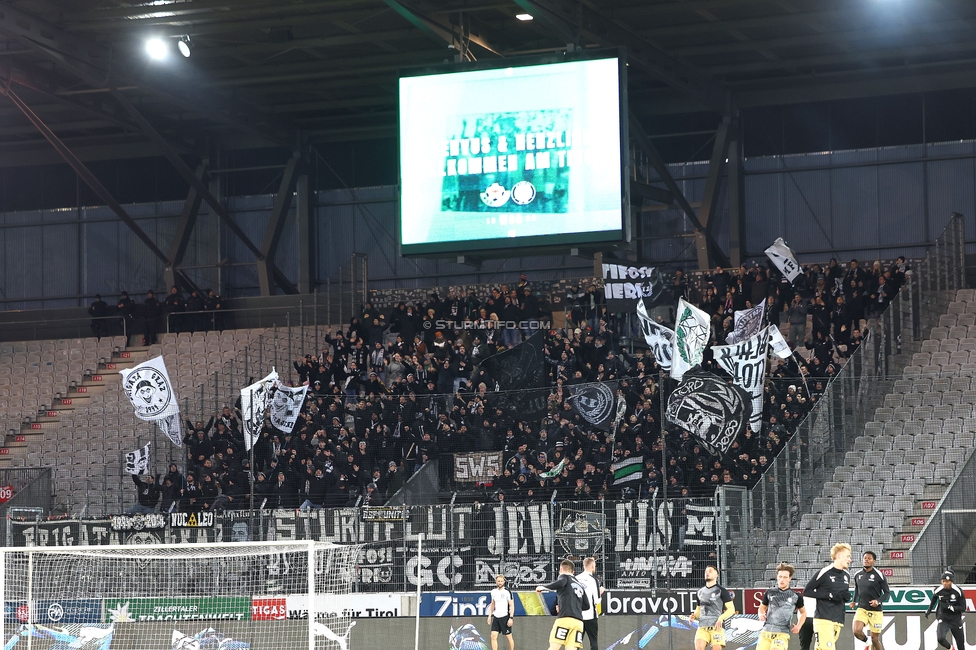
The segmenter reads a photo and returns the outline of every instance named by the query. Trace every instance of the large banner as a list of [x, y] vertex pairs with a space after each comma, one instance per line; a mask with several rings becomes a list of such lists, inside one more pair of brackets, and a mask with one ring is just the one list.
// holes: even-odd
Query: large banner
[[744, 433], [745, 427], [751, 416], [751, 396], [741, 389], [710, 373], [700, 370], [687, 373], [684, 381], [674, 389], [668, 399], [665, 417], [668, 421], [690, 432], [710, 454], [725, 454], [737, 438]]
[[[9, 521], [13, 546], [51, 546], [219, 543], [254, 539], [297, 540], [312, 539], [340, 544], [368, 543], [355, 567], [359, 592], [413, 591], [418, 581], [427, 589], [491, 589], [496, 575], [505, 574], [514, 588], [529, 588], [555, 578], [560, 559], [598, 556], [607, 585], [640, 588], [667, 577], [672, 587], [690, 587], [702, 581], [709, 553], [716, 550], [715, 508], [708, 498], [654, 503], [650, 501], [533, 503], [500, 506], [496, 504], [441, 505], [407, 508], [402, 517], [379, 521], [356, 508], [327, 509], [305, 512], [290, 510], [214, 514], [211, 527], [175, 527], [163, 515], [121, 516], [103, 520]], [[247, 565], [284, 593], [295, 593], [288, 576], [269, 573], [267, 567]], [[678, 530], [671, 525], [676, 508], [683, 509], [688, 521], [681, 547]], [[423, 532], [422, 559], [417, 562], [417, 537]], [[169, 576], [140, 576], [164, 585]]]
[[496, 403], [512, 413], [518, 413], [521, 418], [530, 419], [541, 417], [545, 414], [549, 390], [533, 390], [546, 388], [545, 348], [544, 332], [538, 331], [520, 344], [486, 359], [480, 366], [496, 384], [495, 389], [504, 393], [495, 396]]
[[155, 422], [175, 446], [182, 446], [182, 440], [178, 400], [172, 383], [166, 369], [163, 357], [159, 356], [148, 360], [130, 369], [120, 369], [123, 390], [133, 407], [135, 416], [142, 420]]
[[595, 382], [568, 386], [566, 390], [570, 393], [565, 403], [570, 407], [570, 411], [580, 416], [587, 425], [605, 431], [610, 429], [616, 413], [616, 382]]
[[652, 307], [664, 299], [666, 292], [666, 281], [658, 268], [645, 266], [633, 266], [605, 263], [601, 266], [607, 310], [612, 313], [633, 313], [640, 302], [646, 301]]

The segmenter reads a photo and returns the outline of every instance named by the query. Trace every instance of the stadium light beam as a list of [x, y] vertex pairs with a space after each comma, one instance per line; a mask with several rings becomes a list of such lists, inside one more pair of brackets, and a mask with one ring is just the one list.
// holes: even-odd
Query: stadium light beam
[[164, 40], [154, 36], [146, 41], [146, 51], [150, 58], [154, 60], [160, 60], [164, 59], [168, 56], [169, 50]]

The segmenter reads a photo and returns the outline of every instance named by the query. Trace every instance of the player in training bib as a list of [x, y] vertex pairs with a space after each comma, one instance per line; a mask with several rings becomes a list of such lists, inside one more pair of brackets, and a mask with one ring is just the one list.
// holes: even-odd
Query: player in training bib
[[[777, 588], [766, 590], [759, 608], [759, 620], [764, 622], [756, 650], [788, 650], [790, 632], [798, 634], [806, 619], [803, 598], [789, 587], [794, 573], [794, 567], [782, 562], [777, 568]], [[795, 626], [792, 621], [795, 612], [799, 616]]]
[[875, 569], [876, 555], [873, 551], [866, 551], [863, 556], [863, 570], [856, 572], [853, 579], [854, 585], [854, 596], [851, 606], [856, 608], [852, 630], [854, 637], [861, 641], [867, 641], [867, 637], [864, 632], [864, 628], [868, 626], [871, 637], [872, 650], [883, 650], [881, 640], [881, 634], [883, 623], [882, 605], [890, 591], [886, 578], [879, 571]]
[[699, 627], [695, 637], [695, 650], [705, 650], [709, 645], [714, 650], [718, 650], [726, 645], [724, 630], [724, 621], [734, 615], [733, 596], [729, 591], [717, 583], [718, 577], [717, 569], [713, 565], [705, 568], [706, 585], [697, 591], [698, 606], [695, 611], [690, 617], [690, 621], [699, 620]]
[[514, 610], [514, 599], [511, 591], [506, 588], [506, 580], [504, 575], [497, 575], [496, 580], [496, 588], [490, 592], [491, 601], [488, 610], [488, 622], [491, 630], [490, 634], [492, 650], [498, 650], [498, 636], [502, 635], [507, 637], [510, 650], [514, 650], [515, 645], [512, 633]]

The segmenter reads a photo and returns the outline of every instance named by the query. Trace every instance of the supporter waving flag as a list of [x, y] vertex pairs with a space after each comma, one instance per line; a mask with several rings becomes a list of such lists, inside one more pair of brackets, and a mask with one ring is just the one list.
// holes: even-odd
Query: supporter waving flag
[[710, 318], [707, 313], [687, 302], [683, 299], [679, 299], [676, 320], [675, 336], [673, 345], [671, 375], [679, 381], [687, 371], [701, 364], [704, 352], [710, 338]]
[[180, 424], [180, 414], [177, 397], [165, 366], [163, 357], [159, 356], [148, 360], [130, 369], [121, 369], [122, 389], [133, 406], [136, 417], [142, 420], [156, 422], [165, 435], [177, 446], [182, 446], [182, 438]]
[[274, 368], [271, 373], [261, 380], [241, 389], [241, 411], [245, 440], [245, 446], [249, 451], [260, 434], [269, 404], [271, 390], [279, 376]]
[[800, 266], [793, 252], [782, 238], [777, 238], [765, 251], [767, 256], [787, 279], [791, 284], [801, 273]]

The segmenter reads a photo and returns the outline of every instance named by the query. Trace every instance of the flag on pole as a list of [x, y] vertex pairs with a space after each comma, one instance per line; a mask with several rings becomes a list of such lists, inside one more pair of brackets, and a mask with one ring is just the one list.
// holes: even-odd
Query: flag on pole
[[150, 457], [150, 451], [151, 443], [148, 443], [140, 449], [126, 453], [125, 460], [125, 471], [130, 474], [135, 475], [140, 475], [149, 473]]
[[273, 426], [283, 432], [290, 434], [293, 430], [309, 389], [307, 385], [295, 388], [287, 386], [279, 380], [275, 382], [275, 388], [270, 405], [270, 418]]
[[264, 420], [265, 414], [268, 408], [271, 390], [278, 378], [277, 372], [274, 368], [271, 373], [261, 380], [241, 389], [241, 409], [246, 449], [249, 451], [260, 435]]
[[734, 329], [726, 336], [726, 342], [731, 345], [738, 343], [758, 334], [762, 327], [763, 319], [765, 312], [765, 301], [752, 308], [734, 312]]
[[777, 238], [765, 251], [767, 256], [787, 279], [791, 284], [801, 274], [801, 270], [793, 252], [787, 245], [782, 238]]
[[610, 429], [613, 417], [616, 411], [615, 407], [617, 382], [595, 382], [575, 385], [567, 387], [570, 394], [565, 401], [572, 412], [580, 415], [587, 424], [605, 431]]
[[780, 331], [778, 326], [774, 325], [769, 325], [768, 330], [770, 336], [769, 340], [769, 344], [774, 354], [783, 359], [787, 359], [793, 354], [788, 344]]
[[617, 485], [626, 482], [639, 481], [643, 479], [643, 472], [644, 458], [642, 454], [638, 456], [632, 456], [612, 464], [611, 469], [613, 476], [613, 485]]
[[675, 336], [674, 331], [654, 321], [649, 315], [643, 300], [638, 300], [636, 308], [639, 322], [646, 342], [659, 366], [666, 370], [670, 370], [672, 363], [672, 354]]
[[562, 459], [557, 465], [550, 470], [539, 474], [538, 477], [540, 479], [551, 479], [556, 477], [560, 475], [566, 463], [566, 459]]
[[710, 335], [710, 318], [708, 314], [687, 302], [683, 299], [679, 299], [676, 317], [676, 324], [672, 358], [671, 376], [680, 381], [686, 371], [701, 364], [704, 351], [707, 345]]
[[161, 355], [148, 360], [130, 369], [121, 369], [122, 389], [133, 406], [136, 417], [142, 420], [156, 422], [167, 437], [177, 446], [182, 446], [182, 440], [178, 400]]
[[723, 346], [713, 346], [712, 350], [716, 362], [731, 375], [735, 384], [745, 390], [751, 397], [751, 414], [749, 422], [751, 429], [757, 433], [761, 432], [763, 408], [763, 394], [769, 344], [769, 329], [761, 331], [754, 336], [733, 345]]

